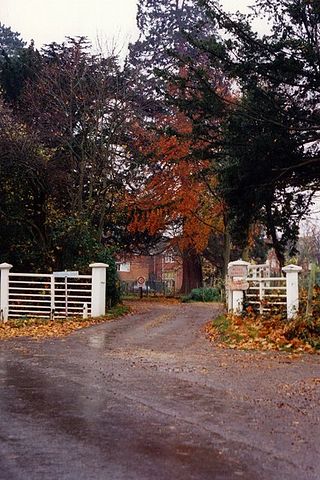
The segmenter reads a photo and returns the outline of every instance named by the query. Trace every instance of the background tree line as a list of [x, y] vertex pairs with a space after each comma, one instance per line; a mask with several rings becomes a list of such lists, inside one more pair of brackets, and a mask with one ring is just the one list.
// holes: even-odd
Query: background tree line
[[[223, 276], [229, 259], [241, 255], [264, 259], [265, 241], [274, 248], [281, 264], [287, 251], [294, 255], [299, 233], [299, 222], [309, 212], [314, 192], [319, 189], [319, 77], [320, 73], [319, 26], [320, 11], [318, 3], [305, 0], [257, 0], [250, 16], [225, 14], [218, 2], [209, 0], [139, 0], [137, 20], [140, 31], [140, 38], [131, 46], [123, 69], [116, 57], [93, 54], [86, 38], [67, 38], [63, 45], [51, 44], [38, 52], [31, 43], [28, 47], [9, 26], [0, 25], [0, 77], [1, 91], [0, 114], [0, 258], [22, 269], [84, 268], [91, 260], [108, 258], [115, 251], [145, 252], [163, 235], [170, 236], [172, 245], [180, 251], [183, 258], [185, 291], [202, 284], [201, 259], [206, 257]], [[269, 18], [269, 32], [260, 37], [251, 26], [261, 14]]]

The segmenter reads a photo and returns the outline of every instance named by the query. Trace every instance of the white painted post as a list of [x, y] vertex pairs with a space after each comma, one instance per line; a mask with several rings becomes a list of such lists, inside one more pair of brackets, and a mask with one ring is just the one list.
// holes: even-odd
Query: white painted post
[[109, 265], [104, 263], [94, 263], [89, 265], [92, 270], [92, 281], [91, 304], [91, 316], [94, 317], [100, 316], [105, 314], [106, 306], [106, 270]]
[[227, 274], [225, 282], [226, 288], [226, 297], [227, 309], [229, 313], [232, 309], [232, 295], [233, 293], [230, 287], [229, 283], [231, 280]]
[[259, 286], [259, 312], [261, 316], [263, 313], [263, 306], [264, 294], [264, 290], [261, 278], [260, 277]]
[[0, 266], [0, 320], [7, 322], [8, 318], [9, 308], [9, 272], [13, 265], [6, 263], [2, 263]]
[[[228, 281], [229, 285], [228, 290], [228, 311], [231, 311], [235, 313], [241, 313], [243, 310], [243, 305], [244, 293], [243, 288], [239, 289], [232, 287], [232, 283], [238, 283], [241, 287], [241, 283], [245, 282], [247, 278], [248, 274], [248, 268], [250, 264], [240, 259], [236, 261], [228, 263]], [[229, 287], [231, 283], [231, 288]]]
[[232, 311], [235, 313], [242, 313], [243, 309], [243, 304], [244, 294], [243, 290], [234, 290], [232, 293]]
[[287, 319], [289, 320], [295, 317], [298, 312], [299, 306], [299, 298], [298, 279], [298, 275], [302, 268], [301, 266], [293, 265], [288, 265], [284, 267], [283, 266], [282, 270], [286, 275], [286, 285], [287, 307]]
[[55, 309], [55, 278], [53, 274], [52, 273], [50, 280], [50, 311], [51, 309], [50, 315], [50, 319], [52, 320], [54, 319]]

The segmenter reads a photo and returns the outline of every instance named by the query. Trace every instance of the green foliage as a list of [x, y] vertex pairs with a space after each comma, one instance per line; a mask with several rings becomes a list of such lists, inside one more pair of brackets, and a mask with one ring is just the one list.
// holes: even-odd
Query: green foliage
[[125, 218], [126, 214], [121, 202], [124, 191], [125, 175], [133, 179], [124, 155], [119, 159], [118, 144], [123, 149], [123, 128], [127, 125], [128, 109], [122, 100], [120, 72], [115, 57], [104, 58], [90, 54], [86, 39], [81, 38], [59, 45], [55, 44], [40, 54], [32, 48], [21, 48], [13, 55], [8, 55], [4, 50], [0, 70], [0, 83], [2, 87], [4, 101], [0, 100], [0, 173], [2, 180], [0, 188], [0, 260], [12, 263], [16, 271], [48, 271], [70, 269], [84, 272], [92, 261], [106, 261], [109, 265], [107, 287], [110, 306], [119, 300], [115, 263], [110, 250], [106, 250], [105, 243], [114, 245], [126, 228]]
[[52, 237], [55, 250], [59, 252], [55, 255], [60, 259], [57, 269], [81, 270], [79, 271], [90, 273], [89, 264], [95, 262], [100, 262], [108, 264], [107, 273], [106, 289], [108, 302], [109, 307], [116, 305], [120, 300], [120, 290], [116, 266], [113, 254], [113, 250], [106, 248], [99, 240], [97, 234], [88, 221], [77, 218], [67, 218], [58, 222], [52, 232]]
[[[27, 49], [17, 33], [0, 23], [0, 87], [6, 105], [0, 104], [0, 177], [0, 259], [14, 264], [17, 270], [86, 269], [91, 261], [109, 262], [108, 289], [112, 304], [118, 299], [116, 270], [111, 252], [103, 244], [132, 247], [131, 234], [126, 228], [128, 221], [127, 194], [144, 187], [145, 167], [150, 155], [140, 130], [147, 129], [165, 112], [188, 115], [193, 130], [187, 134], [190, 141], [190, 162], [205, 161], [209, 163], [201, 173], [210, 193], [225, 206], [223, 222], [227, 235], [218, 230], [211, 240], [209, 256], [217, 266], [227, 262], [215, 250], [229, 250], [228, 233], [232, 232], [233, 248], [245, 248], [253, 224], [259, 223], [270, 238], [281, 261], [288, 246], [293, 255], [301, 218], [308, 212], [310, 197], [300, 192], [313, 192], [319, 185], [319, 110], [320, 58], [318, 40], [319, 8], [316, 1], [257, 0], [251, 17], [226, 15], [214, 0], [139, 0], [137, 17], [142, 36], [131, 46], [126, 71], [122, 72], [114, 56], [106, 58], [90, 53], [90, 46], [85, 38], [68, 39], [62, 46], [54, 43], [39, 54], [31, 44]], [[270, 19], [271, 31], [261, 38], [251, 28], [261, 13]], [[204, 301], [219, 300], [219, 294], [197, 289], [187, 298]], [[136, 240], [141, 252], [145, 234]], [[134, 160], [131, 147], [134, 142], [136, 147]], [[190, 269], [190, 278], [195, 276], [195, 269]], [[217, 185], [209, 180], [218, 178]]]
[[107, 269], [107, 276], [106, 287], [108, 303], [108, 307], [113, 307], [120, 302], [120, 284], [118, 276], [117, 271], [115, 260], [111, 251], [107, 249], [101, 249], [99, 254], [97, 252], [96, 261], [106, 263], [110, 266]]
[[11, 28], [6, 26], [0, 22], [0, 51], [1, 51], [8, 56], [10, 56], [16, 53], [16, 51], [25, 46], [25, 41], [21, 40], [19, 32], [14, 32]]
[[[251, 16], [236, 14], [232, 16], [225, 13], [217, 2], [209, 0], [197, 0], [212, 27], [213, 35], [203, 39], [195, 28], [186, 38], [199, 52], [197, 59], [187, 56], [180, 55], [184, 64], [181, 78], [171, 76], [170, 80], [187, 93], [180, 101], [179, 106], [195, 123], [197, 134], [208, 141], [202, 155], [211, 160], [212, 168], [219, 173], [219, 192], [225, 200], [227, 221], [233, 242], [243, 249], [247, 244], [252, 223], [259, 222], [265, 226], [280, 261], [283, 262], [285, 249], [289, 247], [294, 255], [294, 245], [297, 240], [300, 220], [306, 213], [310, 205], [310, 196], [301, 193], [319, 187], [319, 131], [315, 127], [319, 122], [319, 69], [314, 68], [320, 61], [317, 35], [319, 12], [315, 2], [276, 0], [258, 0]], [[239, 89], [237, 94], [226, 96], [227, 109], [222, 110], [223, 92], [213, 73], [222, 71], [228, 82], [236, 84]], [[260, 37], [253, 29], [253, 18], [267, 15], [273, 28], [270, 33]], [[205, 57], [205, 68], [197, 61]], [[223, 113], [217, 122], [217, 111]]]
[[42, 62], [40, 53], [34, 49], [33, 41], [27, 48], [25, 43], [19, 38], [19, 34], [11, 31], [10, 27], [6, 27], [0, 23], [0, 85], [2, 88], [3, 97], [12, 105], [16, 103], [28, 79], [34, 79], [36, 75], [40, 72]]
[[212, 326], [218, 330], [220, 334], [222, 339], [226, 339], [227, 337], [227, 332], [230, 326], [230, 319], [225, 315], [219, 315], [219, 316], [215, 318], [212, 322]]
[[[230, 114], [224, 128], [225, 141], [224, 145], [225, 157], [220, 163], [218, 168], [220, 182], [219, 189], [228, 207], [230, 219], [230, 229], [233, 240], [238, 245], [244, 248], [247, 242], [251, 225], [258, 223], [265, 225], [267, 234], [271, 238], [278, 257], [283, 262], [286, 249], [291, 247], [291, 255], [295, 253], [294, 246], [297, 241], [299, 230], [298, 225], [300, 219], [304, 216], [309, 204], [309, 193], [303, 194], [300, 188], [287, 189], [287, 184], [279, 175], [279, 169], [285, 170], [292, 167], [301, 161], [301, 152], [296, 140], [296, 136], [290, 133], [288, 121], [281, 112], [286, 101], [270, 90], [266, 98], [265, 92], [256, 87], [254, 91], [249, 93], [239, 103], [239, 108], [244, 111], [236, 110]], [[263, 116], [274, 120], [269, 122], [263, 121], [258, 116], [259, 109], [263, 112]], [[255, 112], [255, 117], [244, 115], [243, 111]]]
[[221, 295], [219, 289], [210, 287], [207, 288], [205, 287], [203, 288], [199, 288], [193, 289], [189, 295], [187, 296], [182, 297], [182, 301], [185, 302], [193, 301], [206, 302], [219, 302], [221, 299]]

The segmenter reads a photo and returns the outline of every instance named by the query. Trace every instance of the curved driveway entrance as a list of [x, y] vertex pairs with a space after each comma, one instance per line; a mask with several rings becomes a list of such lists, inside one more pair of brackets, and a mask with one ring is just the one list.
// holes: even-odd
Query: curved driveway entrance
[[25, 339], [2, 342], [0, 357], [0, 480], [231, 480], [235, 479], [256, 480], [315, 480], [320, 478], [319, 423], [319, 356], [304, 356], [293, 359], [283, 354], [238, 352], [216, 348], [205, 339], [202, 326], [218, 312], [218, 306], [200, 304], [170, 305], [141, 303], [135, 314], [114, 321], [77, 332], [65, 338], [36, 341]]

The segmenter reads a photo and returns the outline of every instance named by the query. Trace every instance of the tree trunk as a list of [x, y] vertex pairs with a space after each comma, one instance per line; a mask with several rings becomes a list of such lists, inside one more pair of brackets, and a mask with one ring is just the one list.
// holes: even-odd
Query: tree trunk
[[243, 248], [241, 257], [243, 261], [249, 262], [249, 249], [250, 249], [248, 245]]
[[196, 252], [194, 248], [191, 248], [183, 253], [183, 277], [182, 284], [180, 292], [184, 294], [189, 294], [192, 289], [202, 287], [203, 285], [202, 267], [200, 255]]
[[225, 216], [224, 218], [224, 227], [225, 225], [224, 234], [223, 257], [223, 265], [222, 278], [225, 279], [227, 275], [228, 269], [228, 265], [230, 261], [231, 241], [231, 239], [226, 218]]

